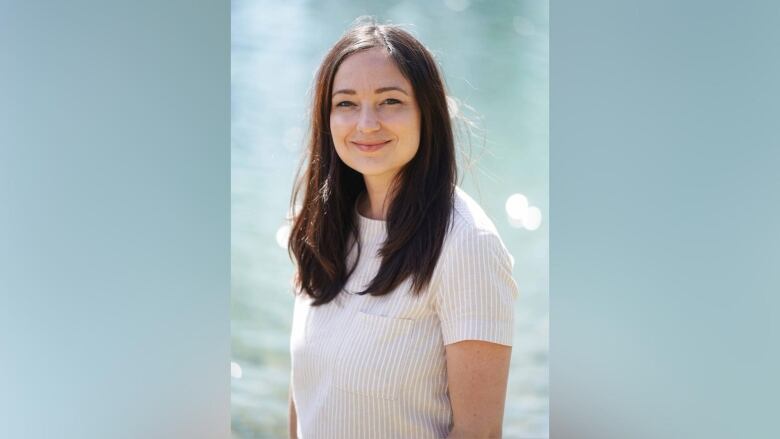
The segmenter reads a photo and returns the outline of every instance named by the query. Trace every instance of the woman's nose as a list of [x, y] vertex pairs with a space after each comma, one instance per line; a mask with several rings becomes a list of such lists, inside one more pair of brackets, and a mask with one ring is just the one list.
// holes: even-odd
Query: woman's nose
[[367, 133], [379, 130], [380, 126], [379, 120], [374, 109], [369, 106], [365, 106], [360, 112], [357, 128], [361, 132]]

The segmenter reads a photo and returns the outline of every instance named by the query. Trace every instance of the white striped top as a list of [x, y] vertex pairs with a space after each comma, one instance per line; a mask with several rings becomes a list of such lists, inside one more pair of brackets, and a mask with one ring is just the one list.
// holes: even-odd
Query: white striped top
[[[452, 426], [452, 414], [447, 385], [445, 345], [464, 340], [481, 340], [511, 346], [513, 329], [513, 305], [518, 295], [517, 287], [511, 275], [513, 261], [490, 220], [476, 202], [458, 188], [456, 192], [452, 228], [447, 236], [430, 285], [417, 297], [410, 293], [411, 279], [404, 280], [392, 293], [380, 297], [348, 294], [364, 289], [378, 271], [380, 260], [376, 254], [386, 236], [385, 222], [358, 216], [359, 235], [362, 247], [361, 257], [343, 292], [331, 302], [318, 308], [309, 306], [311, 299], [302, 293], [296, 296], [291, 342], [292, 376], [292, 394], [296, 409], [298, 437], [303, 439], [446, 438]], [[349, 256], [350, 267], [356, 255], [354, 251]]]

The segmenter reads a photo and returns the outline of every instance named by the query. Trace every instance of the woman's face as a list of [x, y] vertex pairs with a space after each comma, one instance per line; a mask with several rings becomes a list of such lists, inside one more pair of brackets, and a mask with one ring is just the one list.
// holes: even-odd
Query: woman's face
[[350, 55], [341, 63], [334, 77], [330, 119], [330, 129], [337, 154], [346, 165], [362, 174], [369, 184], [371, 180], [384, 185], [388, 184], [401, 168], [414, 157], [419, 147], [420, 135], [420, 111], [410, 83], [404, 76], [384, 49], [374, 48]]

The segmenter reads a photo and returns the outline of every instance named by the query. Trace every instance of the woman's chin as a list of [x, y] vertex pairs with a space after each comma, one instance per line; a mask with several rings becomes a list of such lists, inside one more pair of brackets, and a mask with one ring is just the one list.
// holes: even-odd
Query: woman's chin
[[360, 166], [352, 168], [365, 177], [363, 178], [376, 180], [383, 179], [389, 179], [393, 177], [397, 171], [397, 169], [391, 167], [385, 166]]

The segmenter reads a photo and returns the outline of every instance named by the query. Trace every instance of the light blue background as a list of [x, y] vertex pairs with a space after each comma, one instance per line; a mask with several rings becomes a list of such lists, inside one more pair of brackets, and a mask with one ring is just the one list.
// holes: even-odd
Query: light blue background
[[776, 2], [675, 1], [645, 2], [605, 1], [587, 2], [555, 1], [551, 10], [551, 315], [551, 438], [780, 438], [777, 420], [778, 370], [778, 312], [780, 236], [777, 225], [780, 212], [780, 138], [777, 128], [780, 111], [780, 58], [778, 54], [780, 7]]
[[11, 439], [227, 438], [229, 433], [229, 5], [219, 2], [168, 2], [139, 1], [5, 2], [0, 2], [0, 437]]

